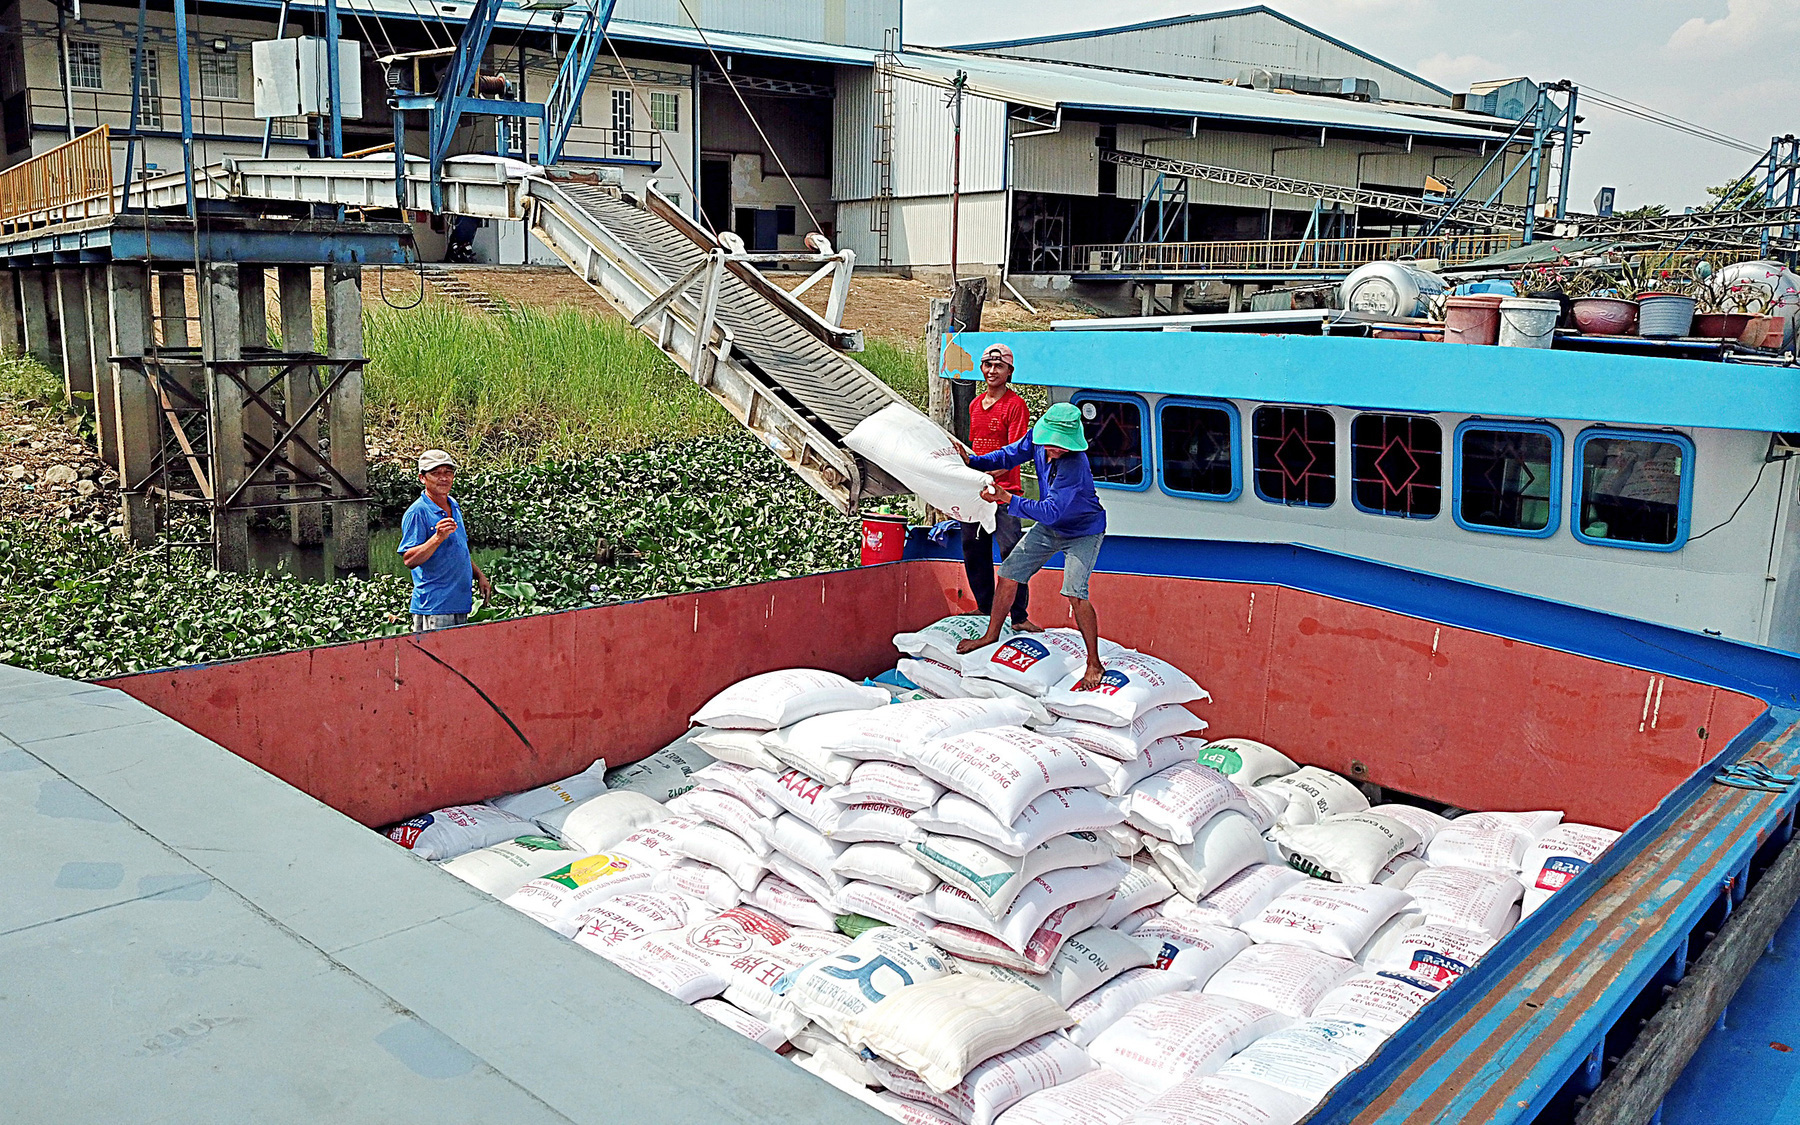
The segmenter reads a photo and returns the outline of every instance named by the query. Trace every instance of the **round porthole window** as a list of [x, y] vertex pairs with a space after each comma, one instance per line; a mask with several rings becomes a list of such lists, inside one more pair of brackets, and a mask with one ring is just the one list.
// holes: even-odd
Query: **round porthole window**
[[1097, 409], [1093, 402], [1084, 402], [1080, 407], [1081, 414], [1084, 420], [1089, 421], [1093, 421], [1097, 416]]

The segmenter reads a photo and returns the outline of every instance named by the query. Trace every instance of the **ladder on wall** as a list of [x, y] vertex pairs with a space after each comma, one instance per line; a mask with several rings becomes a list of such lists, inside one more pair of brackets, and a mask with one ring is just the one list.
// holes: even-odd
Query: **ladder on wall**
[[893, 265], [891, 242], [891, 217], [893, 194], [893, 125], [895, 112], [896, 54], [899, 48], [899, 30], [890, 28], [884, 32], [884, 46], [874, 71], [874, 91], [877, 102], [877, 112], [874, 124], [876, 188], [875, 206], [871, 214], [871, 230], [877, 237], [879, 266]]

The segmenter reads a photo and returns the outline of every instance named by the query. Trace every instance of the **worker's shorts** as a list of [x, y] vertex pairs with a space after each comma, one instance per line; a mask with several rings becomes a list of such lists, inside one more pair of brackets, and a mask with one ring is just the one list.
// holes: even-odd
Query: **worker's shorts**
[[468, 620], [470, 614], [441, 614], [431, 615], [411, 614], [412, 631], [418, 633], [437, 630], [465, 624]]
[[999, 576], [1020, 583], [1026, 583], [1059, 551], [1065, 556], [1062, 592], [1065, 597], [1087, 600], [1089, 576], [1094, 568], [1104, 535], [1098, 534], [1076, 537], [1060, 536], [1041, 523], [1034, 524], [1007, 556], [997, 572]]

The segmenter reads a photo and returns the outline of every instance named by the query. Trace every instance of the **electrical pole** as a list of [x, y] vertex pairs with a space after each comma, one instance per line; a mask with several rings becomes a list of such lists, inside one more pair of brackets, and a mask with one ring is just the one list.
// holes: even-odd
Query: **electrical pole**
[[953, 114], [953, 150], [951, 194], [950, 261], [953, 289], [958, 277], [958, 260], [962, 118], [963, 96], [967, 80], [966, 72], [959, 70], [955, 76], [950, 97]]

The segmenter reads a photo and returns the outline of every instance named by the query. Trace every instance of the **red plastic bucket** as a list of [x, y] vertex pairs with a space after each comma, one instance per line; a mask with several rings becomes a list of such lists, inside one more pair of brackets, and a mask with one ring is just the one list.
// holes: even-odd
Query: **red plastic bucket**
[[862, 522], [861, 565], [868, 566], [902, 560], [907, 534], [907, 520], [903, 517], [879, 515], [866, 515]]
[[1453, 296], [1447, 299], [1446, 304], [1444, 341], [1448, 342], [1481, 345], [1493, 345], [1497, 343], [1500, 321], [1500, 303], [1504, 298], [1498, 294], [1476, 294], [1465, 296]]

